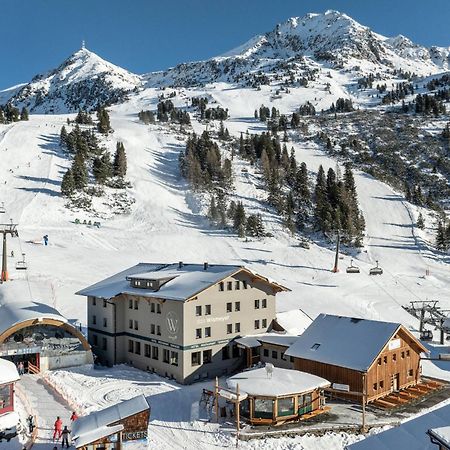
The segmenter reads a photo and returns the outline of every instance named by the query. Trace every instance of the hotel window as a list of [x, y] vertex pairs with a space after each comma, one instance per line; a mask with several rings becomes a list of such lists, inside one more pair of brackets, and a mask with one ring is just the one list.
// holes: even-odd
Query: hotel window
[[155, 334], [155, 324], [151, 324], [150, 327], [150, 332], [151, 334]]
[[240, 331], [240, 323], [235, 323], [235, 333], [239, 333]]
[[232, 332], [232, 324], [227, 324], [227, 334], [231, 334]]
[[255, 329], [259, 329], [260, 327], [260, 322], [259, 320], [255, 320], [254, 323], [254, 327]]
[[156, 312], [157, 314], [161, 314], [161, 304], [157, 303], [156, 306]]
[[202, 314], [202, 306], [200, 305], [201, 306], [196, 306], [195, 310], [196, 316], [201, 316]]
[[191, 355], [191, 365], [193, 366], [197, 366], [201, 364], [201, 352], [193, 352]]
[[201, 339], [202, 337], [202, 332], [201, 328], [197, 329], [196, 330], [196, 339]]
[[254, 303], [254, 307], [255, 309], [259, 309], [260, 307], [260, 300], [255, 300]]
[[150, 358], [151, 356], [151, 346], [149, 344], [145, 344], [144, 347], [144, 353], [145, 357]]
[[176, 366], [178, 366], [178, 352], [171, 351], [170, 364]]
[[141, 353], [141, 343], [137, 341], [135, 342], [134, 353], [140, 355]]
[[245, 281], [242, 281], [243, 287], [243, 289], [247, 289], [248, 285], [247, 286], [247, 281], [243, 280]]
[[155, 312], [155, 303], [151, 303], [150, 306], [152, 314], [153, 313]]
[[133, 301], [131, 298], [129, 301], [129, 307], [128, 305], [129, 309], [133, 309]]
[[133, 340], [128, 340], [128, 352], [132, 353], [134, 348]]
[[169, 363], [170, 359], [170, 354], [169, 350], [165, 349], [163, 349], [163, 362], [165, 363]]
[[133, 320], [129, 319], [129, 328], [132, 329], [133, 327]]
[[97, 322], [96, 319], [96, 315], [93, 315], [92, 318], [92, 322], [95, 326]]
[[152, 359], [157, 360], [158, 360], [159, 355], [159, 351], [158, 347], [154, 346], [152, 348]]
[[228, 281], [227, 284], [227, 290], [230, 291], [232, 290], [232, 281]]
[[262, 308], [267, 308], [267, 299], [262, 299]]
[[232, 312], [232, 303], [230, 302], [229, 301], [226, 305], [226, 312]]
[[272, 359], [278, 359], [278, 352], [274, 350], [272, 350]]
[[207, 364], [212, 362], [212, 350], [204, 350], [203, 353], [203, 364]]
[[138, 300], [134, 300], [134, 309], [137, 310], [138, 310]]
[[134, 329], [136, 330], [140, 329], [138, 327], [138, 321], [135, 320], [134, 323]]
[[96, 299], [94, 296], [92, 299], [92, 305], [95, 306], [96, 306]]
[[264, 357], [268, 357], [269, 355], [269, 350], [265, 348], [263, 350], [263, 355]]
[[206, 327], [205, 330], [204, 334], [205, 338], [210, 337], [211, 337], [211, 327]]
[[107, 318], [103, 318], [103, 327], [107, 327]]
[[267, 319], [262, 319], [262, 328], [267, 328]]
[[238, 280], [236, 281], [235, 282], [235, 288], [236, 290], [240, 290], [240, 281]]
[[220, 282], [219, 285], [219, 291], [222, 291], [220, 292], [224, 291], [224, 282]]
[[160, 325], [157, 325], [156, 328], [156, 334], [159, 336], [161, 336], [161, 330]]
[[235, 311], [240, 311], [240, 302], [235, 302]]
[[93, 336], [93, 345], [96, 346], [98, 345], [98, 337], [95, 333]]
[[205, 305], [205, 315], [211, 315], [211, 305]]
[[107, 306], [107, 301], [105, 300], [103, 300], [103, 307], [106, 308]]

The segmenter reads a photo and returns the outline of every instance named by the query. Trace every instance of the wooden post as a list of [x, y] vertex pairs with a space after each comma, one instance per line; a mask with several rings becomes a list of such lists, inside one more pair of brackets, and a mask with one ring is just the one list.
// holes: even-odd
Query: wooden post
[[236, 405], [235, 403], [236, 409], [236, 447], [238, 447], [239, 440], [240, 422], [240, 408], [239, 389], [239, 384], [237, 384], [236, 389]]
[[365, 415], [366, 411], [365, 412], [366, 400], [366, 375], [367, 374], [363, 373], [362, 378], [362, 384], [363, 382], [362, 391], [362, 432], [365, 433], [366, 431], [366, 419]]
[[215, 380], [215, 388], [214, 392], [215, 404], [215, 410], [217, 424], [219, 421], [219, 404], [218, 400], [219, 396], [218, 394], [219, 388], [218, 378], [216, 375]]

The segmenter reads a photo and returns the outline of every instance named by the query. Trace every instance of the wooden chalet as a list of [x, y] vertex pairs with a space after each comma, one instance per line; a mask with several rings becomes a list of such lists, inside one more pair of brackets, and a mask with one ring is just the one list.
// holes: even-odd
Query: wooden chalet
[[326, 379], [331, 382], [337, 396], [353, 400], [370, 402], [419, 383], [421, 375], [420, 354], [428, 350], [402, 324], [323, 314], [320, 314], [284, 354], [294, 358], [294, 368]]

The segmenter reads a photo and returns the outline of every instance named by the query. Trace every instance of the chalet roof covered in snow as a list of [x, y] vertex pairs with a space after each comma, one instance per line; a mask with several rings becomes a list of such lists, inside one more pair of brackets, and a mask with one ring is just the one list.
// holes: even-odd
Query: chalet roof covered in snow
[[55, 309], [48, 305], [34, 301], [20, 302], [15, 302], [11, 301], [0, 305], [0, 335], [15, 325], [30, 320], [54, 319], [64, 323], [69, 321]]
[[0, 385], [7, 384], [14, 382], [19, 380], [19, 376], [18, 371], [14, 363], [6, 359], [0, 358]]
[[256, 395], [272, 397], [308, 392], [318, 388], [324, 388], [330, 386], [330, 382], [318, 376], [302, 372], [295, 370], [273, 367], [273, 371], [271, 376], [267, 373], [266, 368], [261, 368], [245, 371], [237, 374], [227, 379], [227, 384], [230, 389], [235, 390], [238, 383], [240, 392], [244, 392], [250, 395]]
[[[255, 274], [243, 266], [233, 265], [220, 265], [208, 264], [206, 270], [204, 264], [164, 264], [140, 263], [136, 265], [77, 292], [78, 295], [91, 296], [108, 299], [121, 294], [138, 295], [144, 297], [154, 297], [172, 300], [186, 300], [226, 278], [242, 271], [246, 272], [273, 286], [278, 290], [289, 290], [261, 275]], [[132, 287], [129, 282], [129, 278], [146, 280], [170, 278], [156, 291]]]
[[312, 319], [305, 314], [301, 309], [295, 309], [291, 310], [277, 313], [276, 318], [277, 323], [288, 333], [292, 335], [299, 335], [303, 333], [308, 326], [312, 323]]
[[93, 442], [98, 439], [108, 436], [123, 429], [122, 425], [110, 426], [113, 424], [128, 417], [132, 416], [151, 408], [144, 395], [141, 395], [119, 403], [79, 418], [73, 423], [72, 432], [73, 439], [75, 439], [77, 448]]
[[284, 355], [311, 360], [347, 368], [363, 372], [367, 370], [384, 347], [401, 326], [397, 323], [386, 322], [324, 314], [320, 314], [305, 331], [285, 353]]
[[272, 332], [270, 333], [266, 333], [259, 335], [246, 336], [236, 339], [235, 342], [242, 347], [248, 348], [252, 348], [259, 347], [264, 343], [280, 346], [287, 347], [291, 346], [296, 340], [298, 336], [276, 333]]
[[403, 423], [399, 426], [369, 437], [359, 442], [346, 447], [346, 450], [371, 450], [375, 449], [384, 450], [437, 450], [437, 446], [431, 443], [430, 436], [426, 433], [431, 429], [435, 429], [441, 427], [448, 427], [450, 414], [450, 404]]

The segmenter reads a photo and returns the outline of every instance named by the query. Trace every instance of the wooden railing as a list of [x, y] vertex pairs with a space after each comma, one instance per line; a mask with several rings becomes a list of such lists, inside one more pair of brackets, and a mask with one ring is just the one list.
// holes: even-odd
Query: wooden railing
[[28, 362], [28, 372], [31, 374], [36, 374], [40, 373], [40, 371], [39, 367], [35, 365], [30, 362]]

